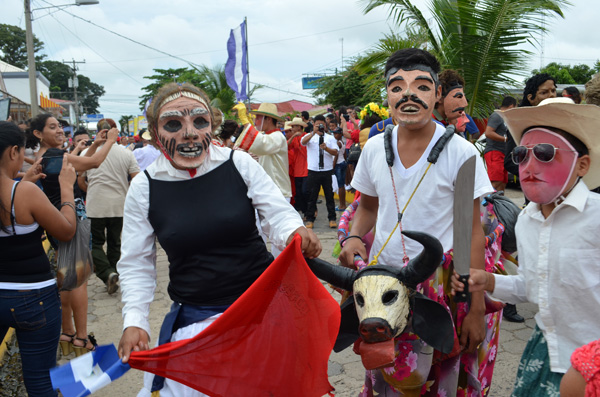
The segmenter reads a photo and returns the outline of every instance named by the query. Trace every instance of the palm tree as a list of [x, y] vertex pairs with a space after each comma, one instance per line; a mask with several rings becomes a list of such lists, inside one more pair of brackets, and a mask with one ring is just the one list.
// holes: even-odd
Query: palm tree
[[504, 88], [516, 83], [509, 75], [524, 75], [528, 73], [524, 66], [531, 52], [519, 47], [527, 43], [536, 43], [536, 36], [547, 31], [545, 18], [556, 16], [564, 17], [561, 8], [571, 4], [566, 0], [429, 0], [427, 7], [432, 14], [431, 25], [420, 10], [408, 0], [363, 0], [365, 14], [379, 7], [389, 7], [389, 18], [400, 27], [404, 26], [425, 32], [428, 49], [438, 57], [443, 68], [456, 69], [464, 77], [466, 85], [465, 91], [469, 100], [468, 113], [476, 117], [487, 117], [493, 109], [493, 104], [505, 90]]

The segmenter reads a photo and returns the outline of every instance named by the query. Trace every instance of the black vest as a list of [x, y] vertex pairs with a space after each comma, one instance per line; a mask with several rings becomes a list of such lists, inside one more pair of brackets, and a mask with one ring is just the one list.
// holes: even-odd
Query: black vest
[[184, 181], [169, 181], [153, 180], [145, 170], [149, 183], [149, 220], [162, 247], [166, 251], [169, 262], [169, 295], [174, 302], [203, 306], [226, 305], [233, 303], [262, 273], [273, 260], [257, 230], [254, 207], [247, 195], [247, 187], [232, 160], [233, 150], [229, 159], [215, 169], [204, 175]]

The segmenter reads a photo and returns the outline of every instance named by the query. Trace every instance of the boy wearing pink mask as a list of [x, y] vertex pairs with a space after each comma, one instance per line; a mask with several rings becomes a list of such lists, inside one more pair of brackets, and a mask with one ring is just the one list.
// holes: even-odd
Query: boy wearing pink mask
[[[600, 125], [600, 108], [592, 105], [577, 105], [564, 98], [551, 98], [543, 101], [536, 107], [525, 107], [499, 112], [518, 146], [512, 152], [513, 161], [518, 164], [522, 191], [531, 202], [520, 214], [516, 227], [519, 262], [518, 275], [508, 276], [496, 275], [472, 269], [469, 283], [471, 291], [487, 290], [495, 299], [514, 304], [530, 301], [539, 305], [539, 312], [535, 315], [536, 326], [521, 359], [512, 396], [558, 396], [561, 378], [570, 366], [570, 357], [575, 349], [598, 338], [598, 328], [600, 316], [600, 232], [596, 217], [600, 211], [600, 195], [588, 191], [600, 184], [600, 137], [597, 130]], [[453, 289], [461, 291], [464, 286], [453, 277]]]

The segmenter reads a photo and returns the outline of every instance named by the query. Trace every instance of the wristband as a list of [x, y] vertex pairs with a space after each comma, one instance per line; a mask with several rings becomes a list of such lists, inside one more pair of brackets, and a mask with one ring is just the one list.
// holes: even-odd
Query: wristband
[[76, 212], [76, 210], [74, 204], [70, 202], [63, 202], [60, 207], [61, 209], [65, 206], [69, 206], [70, 207]]
[[351, 235], [346, 237], [340, 241], [340, 245], [343, 249], [345, 241], [352, 238], [356, 238], [360, 239], [360, 240], [364, 245], [364, 243], [361, 237], [357, 235]]

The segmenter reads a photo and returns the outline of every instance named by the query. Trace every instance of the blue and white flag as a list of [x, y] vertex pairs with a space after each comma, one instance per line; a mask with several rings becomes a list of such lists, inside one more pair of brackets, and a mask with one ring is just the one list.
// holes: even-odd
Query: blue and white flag
[[104, 345], [97, 347], [95, 351], [86, 354], [71, 360], [66, 364], [51, 369], [50, 374], [53, 387], [60, 390], [64, 397], [80, 397], [87, 396], [95, 392], [109, 384], [120, 377], [131, 368], [128, 364], [124, 364], [119, 357], [115, 345]]
[[247, 92], [248, 77], [247, 62], [246, 22], [245, 20], [239, 27], [231, 30], [230, 37], [227, 43], [228, 59], [225, 68], [226, 79], [228, 84], [235, 93], [237, 101], [243, 101], [248, 99]]

